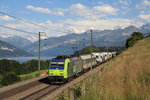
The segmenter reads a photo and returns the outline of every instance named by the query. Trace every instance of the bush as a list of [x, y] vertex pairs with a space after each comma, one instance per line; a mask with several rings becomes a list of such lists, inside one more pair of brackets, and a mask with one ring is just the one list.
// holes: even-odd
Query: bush
[[[36, 71], [38, 71], [38, 60], [31, 60], [29, 61], [28, 61], [22, 64], [22, 74], [25, 74], [30, 73]], [[40, 67], [41, 70], [48, 69], [49, 65], [49, 61], [41, 61], [41, 69]]]
[[65, 100], [64, 95], [62, 93], [60, 96], [59, 94], [58, 100]]
[[77, 86], [74, 88], [73, 87], [74, 97], [75, 98], [76, 98], [80, 97], [82, 93], [81, 92], [81, 87]]
[[16, 74], [15, 72], [9, 72], [3, 75], [1, 83], [3, 86], [12, 84], [21, 80]]
[[144, 35], [143, 37], [142, 33], [138, 32], [133, 32], [131, 36], [132, 37], [129, 37], [126, 41], [126, 48], [132, 47], [137, 41], [143, 39]]

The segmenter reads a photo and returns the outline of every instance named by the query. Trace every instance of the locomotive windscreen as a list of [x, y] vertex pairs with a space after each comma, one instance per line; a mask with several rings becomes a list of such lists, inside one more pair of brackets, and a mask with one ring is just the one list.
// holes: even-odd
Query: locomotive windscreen
[[64, 62], [62, 60], [61, 62], [55, 61], [51, 61], [50, 68], [51, 69], [64, 69]]

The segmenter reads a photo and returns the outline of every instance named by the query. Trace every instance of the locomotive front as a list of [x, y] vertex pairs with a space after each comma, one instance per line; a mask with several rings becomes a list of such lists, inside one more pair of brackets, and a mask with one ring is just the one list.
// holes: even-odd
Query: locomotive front
[[66, 60], [51, 60], [49, 69], [48, 73], [50, 82], [56, 82], [54, 83], [59, 82], [64, 82], [67, 77], [67, 69], [68, 65], [67, 67], [68, 64], [66, 63], [69, 63], [68, 59], [64, 59]]

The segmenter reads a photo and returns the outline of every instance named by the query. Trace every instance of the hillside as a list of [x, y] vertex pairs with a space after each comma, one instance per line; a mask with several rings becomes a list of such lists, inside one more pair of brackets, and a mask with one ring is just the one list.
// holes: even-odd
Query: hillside
[[150, 96], [150, 52], [150, 38], [139, 41], [134, 47], [132, 47], [125, 51], [115, 59], [101, 66], [105, 68], [104, 72], [101, 73], [103, 74], [97, 74], [96, 76], [95, 82], [92, 83], [92, 86], [89, 91], [78, 100], [148, 100], [148, 99]]
[[117, 57], [107, 63], [100, 65], [103, 69], [102, 71], [98, 73], [93, 76], [89, 77], [83, 82], [79, 85], [81, 89], [82, 93], [82, 96], [78, 97], [77, 100], [150, 100], [147, 98], [150, 98], [150, 65], [150, 38], [149, 38], [142, 40], [135, 44], [135, 46], [128, 49], [121, 54]]
[[32, 56], [32, 55], [20, 49], [19, 49], [12, 45], [6, 42], [0, 40], [0, 57], [11, 57], [24, 56]]

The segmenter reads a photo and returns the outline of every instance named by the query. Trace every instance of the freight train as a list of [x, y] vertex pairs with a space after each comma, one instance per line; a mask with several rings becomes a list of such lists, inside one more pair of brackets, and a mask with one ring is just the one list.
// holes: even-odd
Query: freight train
[[50, 61], [50, 65], [48, 71], [48, 76], [50, 77], [48, 77], [51, 83], [62, 83], [66, 82], [74, 77], [79, 75], [83, 73], [89, 69], [93, 66], [94, 66], [102, 62], [104, 62], [109, 59], [111, 59], [114, 55], [115, 57], [115, 53], [109, 52], [103, 52], [101, 53], [92, 53], [92, 58], [91, 60], [91, 56], [90, 54], [84, 55], [78, 56], [80, 57], [70, 56], [60, 56], [55, 58]]

